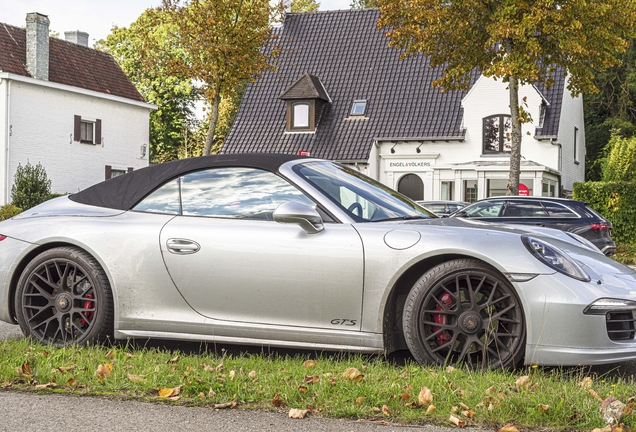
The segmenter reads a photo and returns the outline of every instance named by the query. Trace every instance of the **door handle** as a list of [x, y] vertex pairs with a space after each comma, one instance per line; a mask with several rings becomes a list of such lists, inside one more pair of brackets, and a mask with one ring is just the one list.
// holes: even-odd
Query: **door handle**
[[168, 239], [166, 243], [168, 251], [174, 254], [180, 254], [184, 255], [196, 253], [200, 250], [200, 245], [196, 242], [191, 240], [185, 239]]

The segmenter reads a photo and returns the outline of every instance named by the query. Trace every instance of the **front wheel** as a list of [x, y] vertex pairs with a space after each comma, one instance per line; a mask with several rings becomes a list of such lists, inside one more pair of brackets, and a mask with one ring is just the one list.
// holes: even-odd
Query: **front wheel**
[[477, 368], [512, 368], [522, 359], [525, 349], [525, 324], [522, 306], [511, 284], [485, 263], [470, 259], [459, 259], [440, 264], [424, 274], [411, 289], [405, 304], [403, 318], [404, 335], [408, 346], [415, 359], [421, 364], [433, 363], [444, 364], [464, 363]]
[[15, 300], [16, 317], [24, 334], [47, 344], [62, 346], [103, 341], [113, 333], [113, 303], [110, 285], [103, 269], [94, 258], [82, 250], [72, 247], [59, 247], [43, 252], [28, 264], [19, 280]]

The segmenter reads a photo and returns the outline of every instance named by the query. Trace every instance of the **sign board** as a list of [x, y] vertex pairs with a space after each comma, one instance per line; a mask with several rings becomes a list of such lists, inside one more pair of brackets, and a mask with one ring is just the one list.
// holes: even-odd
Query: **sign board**
[[413, 160], [405, 159], [385, 159], [384, 163], [385, 165], [385, 171], [389, 172], [396, 171], [411, 171], [416, 172], [421, 170], [425, 170], [433, 165], [433, 161], [429, 159], [428, 160], [418, 159]]
[[308, 157], [310, 156], [310, 152], [305, 150], [298, 150], [297, 153], [298, 156], [304, 156]]
[[530, 196], [530, 194], [529, 190], [527, 186], [521, 183], [519, 183], [519, 196]]

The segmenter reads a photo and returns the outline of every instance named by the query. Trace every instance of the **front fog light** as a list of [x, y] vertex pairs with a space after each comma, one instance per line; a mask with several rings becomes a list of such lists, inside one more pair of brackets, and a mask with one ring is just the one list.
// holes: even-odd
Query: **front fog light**
[[613, 311], [611, 312], [623, 311], [636, 310], [636, 301], [607, 298], [602, 298], [595, 301], [589, 305], [584, 309], [583, 313], [587, 315], [604, 315], [608, 312]]

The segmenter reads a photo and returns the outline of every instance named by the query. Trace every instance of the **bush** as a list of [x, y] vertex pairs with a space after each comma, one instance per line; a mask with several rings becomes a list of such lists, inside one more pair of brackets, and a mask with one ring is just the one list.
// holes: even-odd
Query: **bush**
[[610, 140], [606, 147], [608, 152], [606, 157], [602, 161], [602, 180], [606, 182], [626, 181], [630, 182], [636, 180], [635, 176], [636, 164], [636, 137], [628, 138], [623, 138], [619, 136], [613, 136]]
[[26, 166], [18, 165], [14, 178], [14, 182], [11, 191], [12, 204], [25, 210], [35, 206], [47, 200], [51, 192], [51, 182], [48, 178], [44, 167], [39, 163], [34, 166], [27, 162]]
[[22, 209], [16, 206], [11, 204], [8, 204], [0, 208], [0, 221], [12, 218], [14, 216], [22, 212]]
[[575, 183], [573, 190], [573, 197], [575, 199], [587, 202], [590, 207], [611, 221], [613, 225], [612, 234], [613, 239], [618, 243], [631, 244], [636, 243], [636, 182], [630, 181], [615, 181], [613, 182], [595, 182]]

